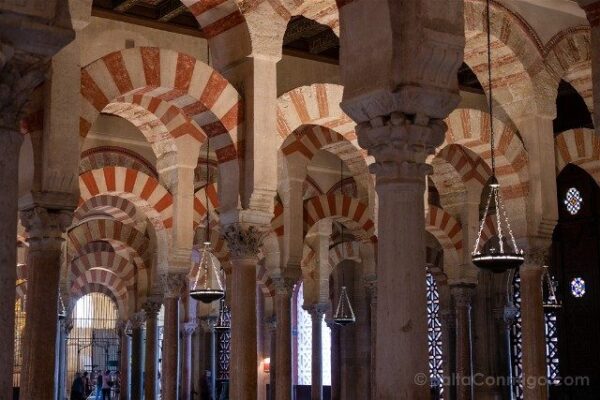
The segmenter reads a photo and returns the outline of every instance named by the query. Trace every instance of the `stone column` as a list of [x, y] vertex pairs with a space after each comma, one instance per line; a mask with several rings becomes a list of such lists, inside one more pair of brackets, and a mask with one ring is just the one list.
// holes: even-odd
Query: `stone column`
[[58, 370], [57, 393], [57, 400], [62, 400], [67, 398], [67, 394], [66, 387], [67, 383], [66, 379], [67, 355], [67, 351], [66, 344], [69, 333], [72, 328], [72, 321], [68, 318], [59, 319], [58, 328], [59, 330], [57, 347], [58, 351], [57, 363], [56, 367]]
[[502, 341], [502, 345], [498, 349], [499, 367], [498, 365], [499, 376], [510, 378], [510, 384], [499, 387], [503, 399], [515, 400], [513, 379], [514, 371], [513, 373], [512, 354], [511, 329], [516, 320], [518, 310], [511, 301], [507, 305], [501, 308], [494, 310], [494, 314], [498, 330], [498, 334]]
[[181, 330], [182, 336], [182, 355], [183, 359], [182, 378], [182, 389], [181, 400], [191, 400], [192, 398], [192, 336], [198, 325], [196, 321], [189, 321], [184, 323]]
[[143, 311], [139, 311], [132, 316], [130, 320], [131, 328], [131, 376], [130, 380], [131, 388], [130, 392], [132, 399], [141, 399], [142, 395], [143, 365], [144, 367], [143, 356], [143, 350], [144, 346], [143, 339], [143, 330], [145, 319], [145, 315]]
[[323, 363], [322, 340], [322, 323], [324, 315], [327, 309], [327, 305], [317, 304], [306, 308], [309, 313], [310, 313], [312, 322], [312, 354], [311, 371], [312, 375], [311, 396], [311, 400], [323, 400]]
[[327, 321], [327, 325], [331, 330], [331, 400], [341, 400], [341, 373], [340, 369], [341, 361], [340, 326], [331, 321]]
[[[0, 291], [2, 295], [0, 303], [0, 343], [14, 343], [15, 291], [17, 257], [16, 252], [16, 243], [18, 211], [18, 181], [19, 151], [24, 138], [19, 132], [0, 129], [0, 182], [2, 182], [2, 190], [0, 194], [0, 218], [3, 222], [0, 231]], [[14, 346], [7, 346], [0, 354], [0, 365], [4, 366], [0, 372], [0, 398], [12, 398], [12, 390]]]
[[181, 296], [188, 284], [186, 274], [180, 273], [170, 273], [162, 276], [164, 291], [164, 304], [165, 310], [163, 338], [162, 369], [162, 398], [165, 400], [178, 400], [179, 364], [179, 301]]
[[227, 227], [224, 234], [229, 246], [232, 268], [232, 286], [229, 292], [231, 296], [231, 348], [230, 371], [230, 398], [234, 399], [255, 400], [257, 396], [257, 346], [256, 295], [256, 269], [260, 238], [260, 233], [254, 226], [244, 227], [240, 224], [234, 224]]
[[597, 133], [600, 125], [600, 51], [598, 50], [600, 45], [600, 1], [596, 0], [577, 0], [580, 6], [584, 9], [591, 28], [591, 50], [592, 72], [593, 94], [593, 100], [594, 124]]
[[459, 285], [451, 287], [451, 293], [454, 300], [456, 324], [456, 358], [457, 400], [469, 400], [473, 399], [472, 372], [472, 345], [471, 340], [472, 336], [471, 327], [471, 317], [472, 299], [474, 291], [473, 286]]
[[443, 360], [443, 369], [446, 382], [444, 386], [445, 393], [443, 397], [447, 400], [456, 400], [456, 387], [451, 383], [451, 379], [456, 373], [455, 369], [456, 363], [455, 353], [456, 347], [454, 346], [456, 339], [456, 315], [453, 310], [449, 308], [440, 311], [440, 316], [442, 327]]
[[275, 400], [276, 398], [277, 372], [276, 374], [277, 365], [276, 361], [277, 355], [277, 324], [276, 319], [274, 316], [266, 319], [265, 323], [269, 336], [270, 349], [269, 353], [270, 361], [269, 392], [268, 400]]
[[[377, 177], [377, 190], [379, 201], [379, 229], [377, 279], [378, 302], [377, 306], [376, 349], [376, 386], [378, 399], [403, 399], [420, 400], [429, 398], [429, 375], [427, 337], [426, 270], [420, 266], [425, 265], [424, 216], [423, 198], [425, 185], [425, 175], [431, 172], [431, 167], [425, 163], [426, 156], [443, 141], [445, 125], [440, 121], [421, 115], [414, 118], [395, 111], [389, 118], [376, 118], [359, 126], [359, 141], [378, 161], [370, 167]], [[415, 385], [415, 378], [423, 381]], [[391, 146], [397, 140], [397, 147]], [[389, 368], [393, 365], [400, 369]]]
[[372, 280], [366, 284], [366, 287], [370, 303], [370, 319], [371, 335], [370, 339], [371, 351], [371, 366], [370, 370], [371, 394], [371, 399], [376, 399], [377, 391], [375, 381], [376, 376], [375, 372], [376, 360], [377, 319], [377, 280]]
[[158, 376], [157, 372], [158, 354], [158, 335], [157, 316], [160, 310], [161, 303], [157, 301], [147, 301], [143, 306], [146, 319], [145, 364], [144, 379], [144, 400], [157, 400], [157, 384]]
[[119, 360], [120, 365], [119, 367], [121, 383], [120, 385], [119, 400], [129, 400], [129, 386], [130, 378], [129, 380], [130, 348], [129, 337], [127, 334], [127, 322], [120, 320], [117, 323], [117, 331], [120, 339]]
[[548, 388], [545, 382], [546, 372], [545, 324], [543, 308], [543, 296], [542, 277], [544, 272], [543, 263], [544, 256], [534, 249], [527, 253], [526, 263], [520, 268], [521, 288], [522, 347], [523, 351], [522, 362], [523, 366], [524, 400], [544, 400], [548, 398]]
[[275, 362], [277, 386], [275, 390], [277, 394], [276, 400], [292, 400], [292, 346], [291, 323], [291, 299], [293, 291], [294, 281], [281, 278], [276, 278], [274, 282], [276, 290], [274, 298], [274, 305], [277, 323], [276, 336], [276, 358]]
[[[21, 400], [48, 399], [53, 399], [57, 372], [55, 368], [58, 302], [58, 290], [61, 261], [61, 247], [63, 240], [62, 235], [66, 228], [71, 223], [72, 211], [52, 210], [40, 207], [35, 207], [29, 210], [21, 212], [21, 220], [26, 229], [29, 238], [28, 267], [28, 291], [31, 295], [27, 298], [26, 311], [26, 319], [24, 343], [23, 371], [21, 383]], [[14, 283], [11, 289], [13, 297], [11, 314], [14, 313]]]

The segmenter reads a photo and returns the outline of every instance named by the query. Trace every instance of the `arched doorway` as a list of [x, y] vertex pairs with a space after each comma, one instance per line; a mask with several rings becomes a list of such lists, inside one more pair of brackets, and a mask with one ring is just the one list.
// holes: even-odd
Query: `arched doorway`
[[91, 377], [91, 383], [94, 384], [97, 372], [109, 370], [116, 381], [116, 373], [119, 369], [120, 352], [119, 339], [116, 327], [118, 316], [118, 310], [114, 301], [108, 296], [102, 293], [90, 293], [78, 299], [71, 313], [72, 327], [66, 342], [67, 360], [66, 376], [67, 380], [67, 390], [70, 395], [70, 387], [76, 373], [88, 372]]
[[559, 220], [554, 232], [553, 241], [553, 269], [559, 284], [559, 295], [563, 302], [563, 308], [558, 317], [560, 371], [563, 381], [561, 386], [552, 391], [550, 398], [576, 400], [597, 399], [600, 391], [600, 344], [598, 340], [600, 336], [600, 236], [599, 228], [600, 216], [600, 189], [592, 177], [578, 166], [568, 165], [557, 177], [557, 188], [559, 212]]

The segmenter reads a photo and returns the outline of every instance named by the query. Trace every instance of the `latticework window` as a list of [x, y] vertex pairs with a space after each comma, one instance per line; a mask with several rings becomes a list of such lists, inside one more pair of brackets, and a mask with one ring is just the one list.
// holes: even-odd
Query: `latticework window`
[[[514, 288], [513, 299], [514, 303], [517, 309], [516, 319], [511, 331], [513, 369], [516, 380], [515, 390], [517, 399], [523, 399], [523, 383], [522, 379], [523, 375], [522, 354], [522, 327], [521, 304], [521, 290], [520, 285], [521, 281], [518, 272], [514, 276], [513, 287]], [[551, 385], [555, 385], [560, 383], [558, 344], [558, 335], [557, 318], [556, 313], [545, 313], [546, 350], [547, 370], [547, 376]]]
[[581, 208], [583, 203], [583, 199], [578, 189], [571, 187], [567, 192], [563, 201], [564, 205], [565, 205], [567, 210], [571, 215], [575, 215], [579, 212]]
[[444, 392], [442, 384], [443, 380], [442, 341], [442, 330], [439, 312], [440, 314], [439, 294], [435, 280], [432, 274], [427, 272], [426, 284], [427, 290], [428, 333], [429, 364], [431, 384], [434, 388], [439, 388], [440, 395]]

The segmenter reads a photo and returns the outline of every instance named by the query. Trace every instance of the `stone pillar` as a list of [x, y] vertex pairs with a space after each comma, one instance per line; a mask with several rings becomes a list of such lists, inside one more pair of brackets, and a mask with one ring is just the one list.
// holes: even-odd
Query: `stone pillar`
[[181, 400], [191, 400], [193, 388], [192, 385], [192, 336], [198, 325], [196, 321], [189, 321], [184, 323], [181, 330], [182, 336], [182, 355], [183, 359], [182, 376], [182, 389]]
[[[54, 399], [54, 391], [57, 374], [55, 368], [59, 278], [61, 263], [61, 245], [63, 241], [62, 235], [66, 228], [71, 222], [72, 212], [61, 210], [51, 210], [40, 207], [35, 207], [29, 210], [21, 212], [21, 220], [27, 231], [29, 243], [28, 262], [28, 291], [31, 295], [27, 298], [25, 334], [23, 346], [24, 351], [21, 387], [21, 400]], [[13, 296], [11, 313], [14, 313], [14, 283], [11, 289]]]
[[444, 388], [445, 392], [444, 397], [447, 400], [456, 400], [456, 387], [451, 382], [451, 378], [455, 376], [456, 370], [455, 371], [456, 362], [455, 353], [456, 347], [454, 346], [456, 339], [456, 315], [453, 310], [449, 308], [440, 311], [440, 316], [442, 327], [443, 360], [443, 368], [445, 381]]
[[146, 319], [145, 363], [144, 378], [144, 400], [157, 400], [157, 384], [158, 376], [157, 372], [158, 354], [158, 335], [157, 316], [160, 310], [161, 303], [157, 301], [147, 301], [143, 306]]
[[327, 305], [317, 304], [306, 308], [309, 313], [310, 313], [312, 322], [312, 354], [311, 371], [312, 375], [311, 396], [311, 400], [323, 400], [323, 363], [322, 340], [322, 323], [324, 315], [327, 309]]
[[265, 324], [269, 333], [269, 337], [270, 349], [269, 354], [270, 360], [269, 393], [268, 400], [275, 400], [276, 398], [277, 375], [276, 371], [277, 367], [276, 357], [277, 359], [277, 324], [276, 319], [274, 316], [266, 319]]
[[[19, 152], [24, 137], [18, 132], [0, 129], [0, 182], [2, 182], [2, 190], [0, 194], [0, 218], [3, 222], [0, 231], [0, 291], [2, 295], [0, 303], [0, 343], [14, 343], [15, 292], [17, 255], [16, 254], [16, 243], [18, 211], [18, 180]], [[12, 398], [12, 390], [14, 351], [14, 346], [7, 346], [0, 354], [0, 365], [4, 366], [0, 372], [0, 398]]]
[[275, 362], [277, 386], [275, 390], [277, 394], [276, 400], [292, 400], [292, 346], [291, 323], [291, 299], [293, 291], [294, 281], [281, 278], [276, 278], [274, 282], [276, 290], [274, 298], [274, 305], [277, 323], [276, 336], [276, 358]]
[[127, 334], [127, 322], [120, 320], [117, 324], [117, 331], [120, 339], [119, 360], [119, 367], [121, 383], [120, 385], [119, 400], [129, 400], [129, 386], [130, 378], [129, 380], [130, 364], [130, 348], [129, 337]]
[[376, 376], [375, 372], [376, 360], [376, 351], [377, 323], [376, 319], [377, 317], [377, 284], [376, 279], [367, 283], [366, 287], [370, 302], [370, 318], [371, 336], [370, 340], [371, 350], [370, 376], [371, 398], [376, 400], [377, 391], [375, 381]]
[[522, 362], [523, 366], [524, 400], [544, 400], [548, 398], [548, 388], [545, 382], [546, 372], [546, 358], [545, 325], [543, 306], [543, 293], [542, 278], [544, 271], [543, 265], [543, 257], [534, 249], [531, 254], [527, 253], [526, 263], [520, 268], [521, 288], [522, 347], [523, 351]]
[[162, 369], [162, 398], [165, 400], [178, 400], [179, 364], [179, 301], [181, 296], [188, 284], [186, 274], [180, 273], [170, 273], [162, 276], [164, 291], [164, 304], [165, 310], [163, 338]]
[[[376, 350], [376, 375], [377, 399], [405, 399], [418, 400], [430, 398], [427, 335], [426, 269], [414, 267], [425, 265], [424, 214], [423, 199], [426, 174], [431, 172], [431, 167], [425, 163], [426, 156], [443, 141], [445, 126], [442, 122], [422, 115], [415, 118], [396, 112], [388, 118], [376, 118], [359, 126], [359, 141], [362, 147], [366, 147], [377, 161], [371, 168], [377, 177], [377, 190], [379, 201], [379, 229], [377, 279], [378, 301], [377, 305]], [[397, 152], [389, 146], [397, 139], [399, 145]], [[415, 378], [422, 381], [415, 385]], [[393, 365], [400, 369], [389, 368]]]
[[131, 388], [130, 392], [132, 399], [141, 399], [143, 391], [142, 385], [143, 375], [144, 358], [143, 351], [144, 346], [143, 335], [143, 330], [145, 319], [144, 311], [139, 311], [132, 316], [130, 320], [131, 326], [131, 376], [130, 380]]
[[473, 373], [472, 369], [471, 316], [472, 300], [474, 289], [472, 286], [459, 285], [451, 287], [451, 293], [454, 300], [456, 324], [456, 380], [457, 384], [456, 395], [457, 400], [469, 400], [473, 399], [473, 392], [472, 379]]
[[498, 349], [498, 355], [499, 363], [498, 370], [499, 372], [498, 376], [507, 377], [510, 379], [510, 384], [499, 387], [503, 399], [511, 400], [515, 400], [514, 385], [512, 378], [514, 374], [513, 370], [512, 355], [511, 329], [516, 320], [518, 310], [511, 301], [504, 307], [494, 310], [495, 318], [498, 329], [498, 335], [502, 342]]
[[341, 400], [341, 370], [340, 372], [341, 356], [340, 331], [340, 326], [331, 321], [327, 321], [327, 324], [331, 331], [331, 400]]
[[230, 399], [256, 400], [257, 394], [257, 352], [256, 289], [256, 268], [258, 257], [260, 234], [254, 226], [244, 227], [240, 224], [233, 224], [226, 228], [224, 236], [229, 245], [232, 268], [232, 286], [229, 292], [231, 296], [231, 348], [230, 371]]
[[72, 328], [72, 321], [68, 318], [64, 318], [59, 321], [58, 327], [59, 331], [57, 348], [58, 352], [57, 363], [56, 367], [58, 370], [57, 393], [57, 400], [67, 399], [67, 393], [66, 389], [67, 383], [66, 379], [67, 355], [67, 351], [66, 344], [69, 333]]

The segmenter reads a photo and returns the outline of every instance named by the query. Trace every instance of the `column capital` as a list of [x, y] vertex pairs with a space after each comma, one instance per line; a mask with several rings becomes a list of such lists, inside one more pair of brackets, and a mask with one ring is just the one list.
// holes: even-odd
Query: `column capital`
[[164, 295], [165, 298], [177, 298], [181, 297], [185, 290], [188, 284], [187, 274], [181, 273], [167, 273], [160, 276], [163, 285]]
[[447, 127], [443, 120], [430, 118], [424, 114], [409, 115], [396, 110], [389, 115], [376, 117], [368, 121], [360, 123], [357, 127], [358, 139], [360, 146], [368, 150], [369, 154], [375, 158], [375, 163], [371, 164], [370, 171], [377, 175], [378, 182], [421, 182], [424, 186], [424, 177], [432, 172], [432, 166], [426, 163], [427, 157], [435, 152], [435, 148], [443, 143]]
[[275, 294], [280, 295], [291, 297], [293, 293], [293, 290], [297, 281], [291, 278], [277, 277], [272, 278], [273, 285], [275, 289]]
[[162, 304], [160, 301], [156, 300], [147, 300], [142, 306], [143, 309], [146, 315], [146, 318], [156, 318], [156, 317], [160, 311]]
[[64, 240], [62, 236], [72, 221], [73, 212], [68, 210], [53, 210], [42, 207], [34, 207], [20, 212], [20, 219], [28, 234], [28, 242], [31, 248], [41, 250], [61, 250], [61, 245]]
[[186, 337], [190, 336], [195, 332], [198, 327], [198, 323], [195, 321], [188, 321], [184, 323], [183, 322], [181, 329], [181, 331], [184, 337]]
[[126, 334], [128, 326], [128, 321], [120, 319], [116, 322], [116, 329], [118, 333], [118, 335], [122, 337], [123, 336]]
[[131, 316], [129, 321], [130, 321], [132, 329], [137, 329], [142, 328], [146, 320], [146, 316], [144, 312], [145, 311], [138, 311]]
[[262, 243], [262, 240], [266, 234], [266, 231], [254, 225], [249, 225], [237, 223], [226, 226], [223, 235], [228, 244], [229, 250], [232, 258], [253, 258], [257, 257]]
[[330, 308], [329, 304], [328, 304], [319, 303], [310, 305], [302, 307], [310, 314], [313, 319], [313, 320], [322, 318], [323, 316]]
[[454, 299], [456, 307], [470, 307], [472, 303], [472, 299], [475, 292], [475, 287], [470, 285], [457, 285], [455, 286], [451, 286], [450, 291], [451, 289], [451, 294]]
[[541, 267], [547, 264], [549, 253], [549, 247], [529, 247], [525, 252], [525, 261], [524, 266], [537, 266]]
[[493, 311], [494, 316], [498, 323], [499, 323], [507, 328], [511, 327], [515, 322], [517, 318], [517, 315], [519, 311], [515, 305], [512, 302], [503, 307], [497, 308], [496, 307]]
[[365, 288], [368, 296], [372, 304], [373, 303], [377, 303], [377, 280], [369, 280], [365, 282]]

